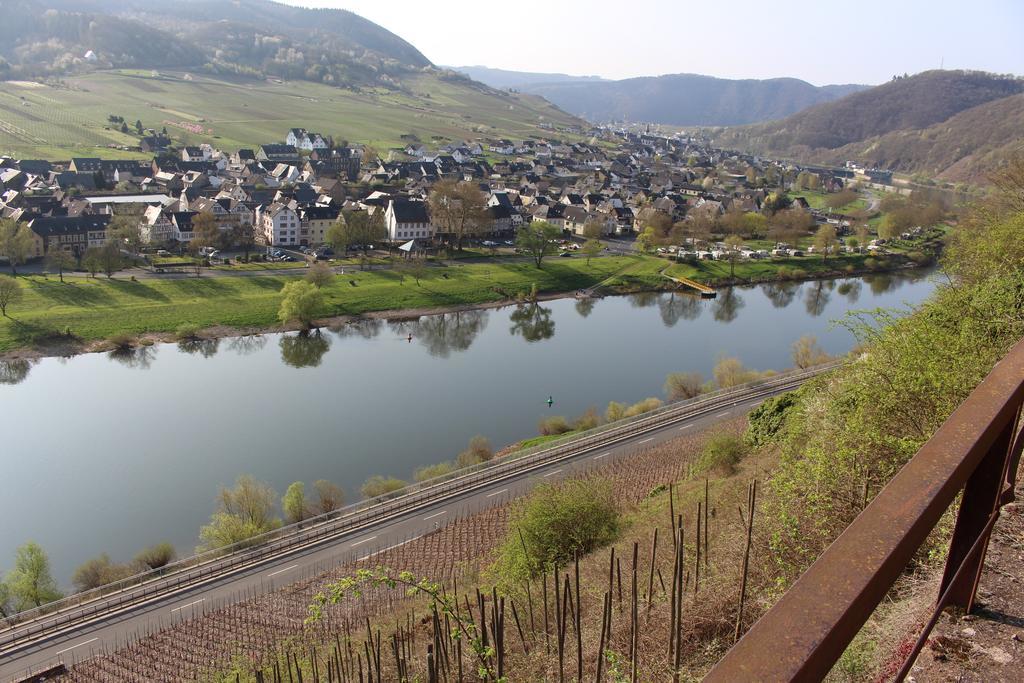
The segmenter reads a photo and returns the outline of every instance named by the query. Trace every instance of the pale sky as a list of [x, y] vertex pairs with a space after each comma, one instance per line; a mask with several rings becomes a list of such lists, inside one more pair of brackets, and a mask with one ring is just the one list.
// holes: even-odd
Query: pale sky
[[570, 0], [521, 0], [503, 3], [484, 0], [284, 0], [287, 4], [348, 9], [387, 28], [416, 46], [430, 61], [440, 65], [479, 65], [521, 71], [557, 72], [615, 78], [688, 72], [728, 78], [798, 77], [817, 85], [832, 83], [881, 83], [896, 73], [913, 73], [941, 66], [1024, 75], [1024, 0], [858, 0], [848, 3], [818, 0], [772, 3], [757, 1], [696, 2], [692, 0], [632, 0], [625, 2]]

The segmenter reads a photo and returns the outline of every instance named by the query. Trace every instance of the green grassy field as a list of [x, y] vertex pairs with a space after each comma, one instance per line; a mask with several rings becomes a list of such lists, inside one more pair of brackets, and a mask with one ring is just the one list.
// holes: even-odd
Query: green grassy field
[[[817, 191], [806, 190], [802, 191], [789, 193], [791, 198], [803, 197], [812, 209], [825, 210], [829, 208], [826, 204], [826, 200], [830, 196], [826, 193]], [[832, 210], [841, 213], [849, 213], [855, 211], [866, 209], [869, 203], [863, 198], [859, 198], [843, 206], [834, 209]]]
[[[188, 81], [183, 73], [122, 70], [95, 73], [64, 79], [64, 87], [0, 81], [0, 152], [28, 158], [66, 159], [85, 155], [106, 157], [149, 156], [111, 149], [109, 145], [138, 145], [138, 136], [123, 133], [106, 119], [110, 113], [124, 117], [131, 128], [136, 120], [158, 130], [165, 126], [177, 144], [208, 142], [228, 151], [283, 140], [289, 127], [304, 127], [341, 140], [369, 143], [381, 149], [405, 144], [400, 136], [412, 133], [428, 145], [434, 135], [451, 141], [484, 136], [521, 138], [544, 133], [537, 124], [570, 125], [577, 121], [536, 96], [516, 94], [494, 94], [460, 83], [445, 81], [432, 74], [415, 74], [405, 79], [406, 92], [364, 89], [358, 92], [304, 81], [278, 82], [216, 78], [193, 74]], [[181, 125], [202, 127], [202, 133], [185, 130]]]
[[[0, 352], [26, 347], [64, 330], [86, 341], [99, 340], [118, 334], [171, 333], [184, 324], [206, 327], [221, 325], [238, 328], [263, 327], [276, 324], [282, 285], [295, 276], [277, 275], [242, 277], [216, 277], [209, 276], [131, 281], [122, 276], [112, 279], [71, 276], [63, 283], [52, 277], [30, 276], [17, 278], [24, 290], [23, 301], [9, 308], [10, 319], [0, 319]], [[535, 282], [541, 292], [558, 292], [586, 288], [638, 262], [657, 260], [640, 257], [609, 257], [593, 259], [588, 267], [584, 260], [550, 259], [541, 271], [524, 262], [473, 264], [430, 269], [418, 286], [410, 276], [404, 278], [392, 271], [354, 271], [338, 277], [323, 289], [326, 300], [320, 312], [321, 317], [359, 314], [372, 311], [478, 304], [508, 299], [528, 293]]]

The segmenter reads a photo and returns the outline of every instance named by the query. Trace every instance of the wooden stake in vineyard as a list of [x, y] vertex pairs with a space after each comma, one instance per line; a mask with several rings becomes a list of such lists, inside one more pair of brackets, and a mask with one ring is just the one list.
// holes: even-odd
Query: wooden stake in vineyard
[[751, 482], [748, 488], [746, 531], [739, 602], [734, 634], [734, 642], [739, 640], [742, 627], [743, 615], [745, 604], [745, 596], [748, 578], [749, 566], [749, 559], [752, 537], [753, 520], [756, 500], [756, 480]]

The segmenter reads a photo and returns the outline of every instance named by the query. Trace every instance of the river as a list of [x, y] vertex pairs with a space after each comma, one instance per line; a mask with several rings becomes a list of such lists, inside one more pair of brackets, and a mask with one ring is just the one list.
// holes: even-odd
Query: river
[[362, 481], [377, 473], [410, 479], [415, 467], [452, 458], [474, 434], [485, 435], [496, 448], [536, 434], [538, 419], [551, 414], [574, 417], [594, 405], [601, 412], [609, 401], [631, 402], [661, 394], [666, 373], [692, 370], [708, 377], [719, 356], [734, 356], [756, 370], [791, 366], [790, 347], [801, 335], [814, 334], [825, 351], [836, 354], [849, 350], [855, 340], [845, 328], [832, 324], [851, 310], [904, 307], [924, 300], [935, 287], [927, 271], [829, 281], [764, 285], [724, 290], [712, 301], [680, 294], [648, 293], [587, 301], [566, 299], [525, 306], [428, 316], [407, 323], [362, 322], [302, 338], [293, 333], [152, 346], [124, 353], [82, 355], [0, 366], [0, 574], [12, 566], [16, 546], [33, 539], [49, 553], [57, 580], [66, 587], [75, 566], [104, 551], [116, 561], [128, 561], [142, 547], [166, 539], [187, 555], [196, 546], [198, 529], [211, 514], [218, 488], [245, 472], [269, 482], [280, 495], [291, 481], [329, 479], [343, 486], [352, 501]]

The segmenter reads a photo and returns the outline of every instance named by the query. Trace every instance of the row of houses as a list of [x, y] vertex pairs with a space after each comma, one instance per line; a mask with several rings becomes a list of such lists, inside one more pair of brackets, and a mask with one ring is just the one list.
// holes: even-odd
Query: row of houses
[[480, 229], [481, 236], [514, 233], [524, 222], [543, 220], [576, 235], [595, 225], [607, 236], [639, 232], [654, 221], [718, 220], [730, 212], [762, 212], [770, 194], [813, 172], [827, 188], [841, 187], [851, 173], [845, 169], [804, 168], [714, 148], [706, 141], [679, 135], [661, 135], [605, 126], [588, 131], [590, 142], [549, 139], [460, 141], [429, 149], [415, 142], [372, 159], [360, 145], [335, 146], [331, 138], [300, 128], [289, 129], [283, 142], [227, 152], [206, 144], [158, 154], [148, 161], [75, 158], [65, 163], [0, 158], [0, 214], [28, 223], [38, 238], [38, 256], [56, 246], [78, 253], [103, 243], [105, 228], [114, 215], [128, 215], [138, 220], [143, 239], [152, 245], [186, 244], [196, 238], [192, 223], [197, 215], [209, 213], [221, 231], [251, 230], [256, 243], [292, 247], [321, 245], [343, 211], [363, 211], [380, 216], [390, 241], [433, 240], [441, 233], [431, 218], [426, 200], [434, 184], [443, 179], [474, 183], [487, 199], [488, 220]]

